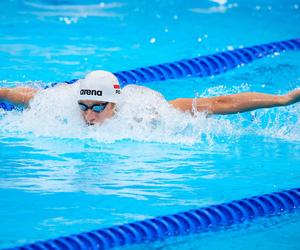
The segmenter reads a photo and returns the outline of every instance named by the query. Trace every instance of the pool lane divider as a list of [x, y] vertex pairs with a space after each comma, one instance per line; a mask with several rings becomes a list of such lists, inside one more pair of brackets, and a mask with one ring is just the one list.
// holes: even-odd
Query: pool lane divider
[[217, 53], [212, 55], [201, 56], [189, 59], [185, 59], [173, 62], [160, 64], [147, 67], [138, 68], [131, 70], [116, 72], [115, 74], [119, 80], [122, 86], [129, 84], [135, 84], [172, 79], [178, 79], [190, 77], [206, 77], [220, 74], [232, 69], [240, 65], [247, 64], [255, 60], [272, 54], [290, 50], [300, 50], [300, 38], [297, 39], [293, 39], [248, 47]]
[[[121, 88], [129, 84], [139, 84], [148, 82], [168, 80], [171, 79], [179, 79], [191, 77], [206, 77], [220, 74], [242, 65], [248, 64], [249, 63], [256, 59], [262, 58], [276, 53], [293, 50], [300, 50], [300, 38], [287, 40], [258, 45], [221, 52], [215, 54], [202, 56], [171, 62], [154, 65], [146, 67], [142, 67], [130, 70], [116, 72], [114, 73], [120, 82]], [[7, 110], [15, 109], [13, 105], [7, 102], [0, 102], [0, 108]], [[72, 79], [74, 80], [65, 81], [64, 83], [72, 84], [79, 79]], [[61, 82], [50, 84], [51, 88], [52, 87]]]
[[229, 202], [186, 211], [144, 220], [92, 231], [59, 238], [42, 241], [18, 247], [11, 249], [18, 250], [45, 250], [62, 249], [66, 250], [85, 249], [109, 249], [122, 246], [127, 246], [135, 244], [152, 242], [166, 239], [170, 237], [188, 235], [188, 234], [219, 230], [228, 228], [230, 226], [240, 224], [244, 222], [263, 217], [269, 217], [295, 211], [300, 209], [300, 188], [297, 188], [289, 190], [262, 195]]

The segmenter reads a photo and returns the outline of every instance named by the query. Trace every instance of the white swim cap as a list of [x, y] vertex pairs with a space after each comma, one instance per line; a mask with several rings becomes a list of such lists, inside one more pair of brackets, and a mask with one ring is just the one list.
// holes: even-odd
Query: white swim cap
[[120, 99], [121, 89], [118, 80], [115, 75], [107, 71], [97, 70], [98, 71], [93, 71], [87, 74], [85, 78], [79, 81], [80, 86], [79, 89], [79, 93], [78, 100], [91, 100], [109, 102], [118, 103]]

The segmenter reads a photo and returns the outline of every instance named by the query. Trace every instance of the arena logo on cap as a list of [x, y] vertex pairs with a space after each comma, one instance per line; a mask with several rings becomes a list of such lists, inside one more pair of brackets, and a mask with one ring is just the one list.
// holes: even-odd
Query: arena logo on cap
[[93, 90], [87, 89], [83, 89], [81, 90], [80, 91], [80, 95], [91, 95], [102, 96], [102, 91], [100, 90]]

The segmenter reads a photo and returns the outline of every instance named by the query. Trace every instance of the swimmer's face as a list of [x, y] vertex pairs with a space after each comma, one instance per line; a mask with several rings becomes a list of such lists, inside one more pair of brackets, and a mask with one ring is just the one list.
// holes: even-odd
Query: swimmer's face
[[[112, 117], [114, 113], [114, 110], [115, 104], [106, 102], [87, 100], [81, 100], [79, 101], [78, 102], [79, 106], [87, 107], [88, 109], [85, 110], [85, 111], [80, 108], [81, 115], [88, 125], [92, 125], [99, 124], [103, 123], [104, 121], [105, 120]], [[95, 112], [98, 111], [101, 110], [100, 112]], [[103, 110], [100, 109], [104, 108], [103, 109]]]

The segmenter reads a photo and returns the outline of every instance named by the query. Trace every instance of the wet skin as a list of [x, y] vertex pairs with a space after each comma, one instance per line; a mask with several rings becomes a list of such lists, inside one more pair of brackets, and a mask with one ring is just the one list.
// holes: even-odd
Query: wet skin
[[[108, 103], [103, 111], [99, 112], [99, 113], [94, 111], [91, 109], [89, 109], [85, 111], [80, 110], [82, 116], [85, 121], [88, 125], [92, 125], [99, 124], [103, 123], [105, 119], [111, 118], [114, 114], [114, 109], [115, 105], [112, 103]], [[97, 101], [87, 100], [80, 100], [79, 102], [84, 104], [90, 107], [93, 105], [98, 104], [105, 104], [106, 102]]]

